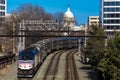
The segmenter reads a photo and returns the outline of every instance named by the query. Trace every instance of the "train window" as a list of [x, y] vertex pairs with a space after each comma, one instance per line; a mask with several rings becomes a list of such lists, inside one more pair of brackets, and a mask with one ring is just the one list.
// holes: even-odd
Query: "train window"
[[33, 56], [26, 56], [26, 59], [31, 60], [35, 59], [34, 58]]
[[33, 60], [34, 58], [34, 57], [29, 55], [25, 55], [23, 56], [19, 56], [18, 59], [21, 60]]

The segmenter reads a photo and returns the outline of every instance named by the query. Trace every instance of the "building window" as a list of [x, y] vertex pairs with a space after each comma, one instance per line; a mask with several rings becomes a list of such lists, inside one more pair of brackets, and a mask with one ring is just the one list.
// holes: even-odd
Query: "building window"
[[104, 8], [104, 12], [120, 12], [120, 8]]
[[111, 29], [111, 26], [106, 26], [106, 29]]
[[5, 6], [0, 6], [0, 10], [5, 10]]
[[104, 26], [104, 29], [111, 30], [116, 29], [120, 29], [120, 26], [114, 26], [110, 25], [112, 26]]
[[115, 1], [117, 2], [113, 1], [115, 2], [104, 2], [104, 6], [120, 6], [120, 1]]
[[97, 18], [89, 18], [92, 20], [97, 20]]
[[0, 16], [5, 16], [5, 12], [0, 12]]
[[0, 0], [0, 4], [5, 4], [5, 0]]
[[107, 24], [107, 23], [110, 24], [119, 24], [120, 22], [120, 20], [104, 20], [104, 23]]
[[116, 13], [118, 14], [104, 14], [104, 18], [119, 18], [120, 16], [120, 14]]

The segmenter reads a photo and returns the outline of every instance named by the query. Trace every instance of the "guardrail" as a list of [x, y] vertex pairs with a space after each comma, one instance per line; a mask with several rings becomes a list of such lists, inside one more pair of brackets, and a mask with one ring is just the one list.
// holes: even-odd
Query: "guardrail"
[[9, 65], [16, 61], [16, 59], [15, 54], [10, 54], [8, 55], [0, 56], [0, 69], [2, 69], [6, 67], [8, 66], [6, 65]]

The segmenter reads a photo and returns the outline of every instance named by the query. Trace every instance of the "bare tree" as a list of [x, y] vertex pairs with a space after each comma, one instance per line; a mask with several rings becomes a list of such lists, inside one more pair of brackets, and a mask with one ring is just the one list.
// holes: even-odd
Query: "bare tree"
[[48, 13], [46, 13], [43, 18], [43, 20], [53, 20], [53, 18], [52, 14]]
[[19, 5], [21, 6], [16, 10], [13, 11], [9, 21], [7, 20], [5, 24], [6, 24], [6, 28], [8, 28], [5, 30], [8, 30], [8, 34], [12, 33], [13, 25], [14, 23], [15, 25], [16, 32], [15, 32], [17, 35], [18, 29], [19, 24], [17, 24], [23, 20], [53, 20], [52, 14], [45, 12], [44, 8], [37, 5], [27, 4], [21, 4], [23, 5]]
[[[6, 19], [5, 26], [6, 27], [4, 27], [7, 33], [8, 34], [12, 34], [10, 35], [17, 34], [18, 34], [19, 23], [23, 20], [49, 20], [53, 19], [52, 15], [51, 14], [46, 12], [43, 7], [38, 6], [38, 5], [27, 4], [24, 4], [20, 5], [18, 9], [13, 11], [10, 17], [8, 18], [10, 19]], [[17, 45], [17, 41], [18, 41], [16, 37], [16, 43]], [[15, 27], [15, 31], [13, 30]], [[9, 39], [12, 40], [12, 38]]]
[[[35, 5], [28, 4], [25, 4], [21, 5], [18, 9], [17, 11], [16, 9], [17, 16], [19, 16], [19, 19], [24, 20], [44, 20], [44, 16], [45, 18], [48, 14], [49, 13], [45, 12], [44, 8], [37, 5], [33, 6]], [[52, 19], [52, 15], [51, 17], [47, 17], [50, 19]]]
[[54, 14], [53, 17], [53, 18], [59, 22], [59, 26], [60, 26], [63, 19], [64, 13], [62, 12], [58, 12]]

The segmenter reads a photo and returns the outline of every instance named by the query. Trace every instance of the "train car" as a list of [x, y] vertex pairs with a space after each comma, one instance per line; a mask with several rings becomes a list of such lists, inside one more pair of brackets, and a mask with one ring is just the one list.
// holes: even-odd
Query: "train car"
[[70, 48], [70, 38], [66, 37], [63, 37], [62, 41], [63, 39], [63, 49], [67, 49]]
[[18, 58], [18, 74], [17, 72], [18, 77], [33, 77], [37, 70], [43, 62], [48, 54], [52, 51], [55, 50], [63, 49], [72, 48], [76, 48], [78, 44], [78, 39], [76, 38], [62, 37], [64, 38], [59, 38], [45, 39], [37, 42], [31, 45], [21, 52], [19, 53]]
[[46, 39], [44, 40], [45, 44], [45, 49], [46, 53], [50, 53], [52, 49], [52, 40], [50, 39]]
[[78, 48], [78, 39], [80, 38], [71, 37], [70, 44], [71, 44], [71, 48]]
[[59, 38], [58, 41], [57, 45], [58, 44], [59, 45], [59, 49], [63, 49], [63, 38]]
[[40, 49], [41, 62], [43, 62], [47, 55], [47, 51], [46, 48], [47, 50], [46, 45], [46, 43], [43, 39], [42, 41], [38, 41], [38, 42], [34, 44], [38, 44], [42, 47], [40, 47], [41, 51]]
[[59, 50], [59, 46], [58, 41], [60, 39], [56, 38], [53, 38], [52, 41], [52, 51]]

